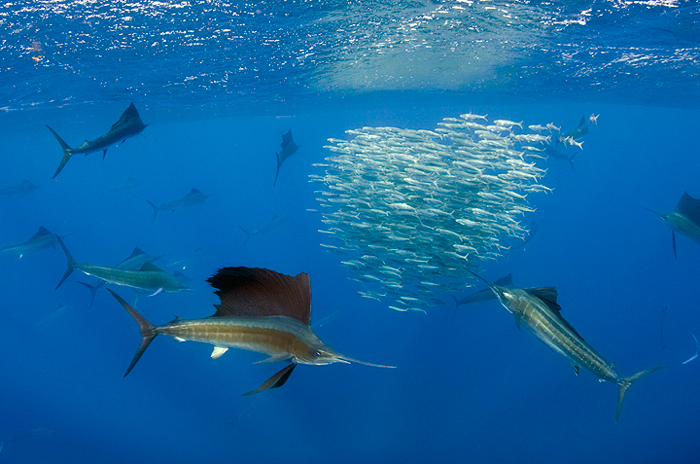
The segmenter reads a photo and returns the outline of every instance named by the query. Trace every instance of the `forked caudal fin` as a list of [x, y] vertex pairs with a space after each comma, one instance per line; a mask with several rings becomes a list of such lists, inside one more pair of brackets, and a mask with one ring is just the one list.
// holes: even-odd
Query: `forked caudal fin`
[[110, 289], [107, 289], [127, 311], [134, 319], [138, 324], [141, 332], [142, 340], [138, 349], [124, 375], [125, 378], [128, 375], [152, 341], [157, 335], [155, 332], [156, 327], [148, 321], [124, 300], [118, 295]]
[[637, 373], [629, 377], [621, 379], [618, 383], [619, 389], [617, 404], [616, 414], [615, 419], [617, 423], [619, 420], [626, 391], [632, 383], [641, 378], [649, 374], [664, 368], [666, 366], [656, 366]]
[[56, 237], [65, 254], [67, 261], [67, 270], [60, 281], [56, 287], [57, 290], [62, 284], [72, 273], [78, 266], [60, 237], [57, 234]]
[[156, 218], [159, 211], [160, 211], [160, 207], [156, 205], [148, 200], [146, 200], [153, 209], [153, 214], [152, 223], [154, 222]]
[[63, 157], [57, 169], [52, 177], [52, 179], [56, 177], [61, 171], [67, 163], [70, 158], [71, 158], [73, 150], [50, 126], [46, 125], [46, 126], [51, 132], [55, 137], [61, 146], [63, 153]]

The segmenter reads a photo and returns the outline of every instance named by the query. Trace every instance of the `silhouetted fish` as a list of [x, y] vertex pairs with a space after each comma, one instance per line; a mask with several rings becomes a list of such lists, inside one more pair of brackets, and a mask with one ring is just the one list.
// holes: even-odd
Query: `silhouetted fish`
[[[133, 270], [140, 269], [147, 263], [151, 263], [157, 258], [136, 247], [135, 247], [130, 256], [123, 260], [114, 267], [116, 269], [131, 269]], [[93, 306], [97, 289], [104, 285], [106, 281], [100, 279], [95, 285], [80, 281], [78, 282], [90, 290], [91, 296], [90, 307]]]
[[60, 244], [66, 256], [68, 269], [56, 287], [59, 288], [64, 281], [70, 276], [73, 271], [77, 269], [88, 275], [96, 277], [110, 283], [148, 291], [154, 291], [156, 295], [159, 291], [171, 292], [176, 292], [186, 290], [187, 286], [183, 284], [182, 278], [176, 275], [171, 275], [149, 262], [145, 263], [140, 269], [122, 269], [115, 267], [100, 266], [87, 263], [78, 264], [71, 255], [62, 240], [57, 237]]
[[254, 394], [269, 388], [277, 388], [285, 383], [297, 363], [318, 365], [355, 362], [378, 367], [390, 367], [362, 362], [339, 354], [319, 339], [310, 327], [310, 315], [311, 294], [309, 276], [305, 273], [291, 276], [260, 268], [228, 267], [219, 270], [217, 274], [208, 279], [221, 300], [214, 315], [201, 319], [186, 320], [178, 318], [159, 327], [151, 324], [114, 292], [110, 292], [139, 324], [142, 341], [125, 374], [129, 374], [153, 339], [159, 335], [168, 335], [180, 341], [197, 341], [215, 345], [211, 357], [217, 359], [231, 347], [255, 351], [270, 356], [262, 362], [285, 361], [291, 362], [256, 389], [246, 394]]
[[38, 187], [30, 181], [25, 178], [20, 184], [13, 186], [7, 187], [0, 189], [0, 195], [4, 195], [11, 196], [16, 195], [23, 196], [29, 193]]
[[77, 148], [72, 148], [66, 144], [63, 140], [50, 126], [46, 125], [62, 147], [63, 153], [63, 157], [57, 169], [52, 178], [55, 178], [61, 171], [72, 156], [76, 154], [88, 154], [99, 151], [103, 151], [103, 160], [106, 155], [108, 148], [126, 140], [139, 134], [147, 127], [142, 121], [133, 103], [132, 102], [116, 123], [112, 126], [108, 132], [91, 141], [86, 141]]
[[525, 237], [520, 243], [516, 245], [511, 247], [511, 251], [521, 248], [524, 248], [534, 237], [537, 233], [539, 229], [539, 225], [537, 221], [532, 220], [530, 228], [528, 233]]
[[147, 200], [146, 200], [154, 210], [153, 219], [154, 222], [159, 211], [174, 211], [182, 208], [194, 206], [203, 203], [209, 197], [198, 190], [193, 187], [185, 197], [167, 202], [158, 206]]
[[645, 208], [649, 211], [653, 212], [659, 216], [672, 230], [672, 245], [674, 254], [677, 258], [675, 232], [682, 234], [696, 242], [700, 243], [700, 199], [696, 199], [692, 197], [685, 191], [673, 211], [664, 214]]
[[298, 146], [294, 142], [291, 131], [291, 128], [287, 133], [282, 135], [282, 141], [280, 153], [276, 153], [277, 163], [277, 167], [275, 179], [273, 185], [275, 187], [277, 179], [278, 178], [279, 170], [284, 161], [292, 155], [298, 150]]
[[574, 129], [570, 131], [563, 133], [559, 138], [559, 143], [566, 139], [570, 138], [574, 140], [578, 140], [588, 133], [588, 128], [585, 116], [582, 116], [578, 126]]
[[26, 253], [36, 251], [55, 246], [57, 242], [57, 236], [47, 230], [43, 227], [40, 227], [39, 231], [27, 241], [13, 245], [10, 245], [0, 249], [0, 253], [13, 254], [18, 254], [20, 259]]
[[286, 222], [292, 216], [285, 216], [273, 215], [272, 219], [263, 225], [249, 233], [245, 228], [238, 226], [243, 232], [246, 236], [244, 243], [247, 243], [250, 238], [257, 236], [261, 236], [278, 227]]
[[576, 331], [560, 314], [561, 308], [557, 302], [557, 290], [553, 287], [522, 289], [496, 285], [469, 271], [487, 284], [496, 295], [503, 306], [514, 315], [518, 329], [524, 324], [533, 334], [555, 352], [562, 355], [570, 361], [577, 375], [580, 367], [587, 369], [601, 380], [616, 383], [619, 387], [616, 414], [616, 422], [619, 418], [627, 388], [636, 380], [664, 367], [656, 366], [625, 378], [620, 376], [615, 365], [605, 359], [579, 335]]

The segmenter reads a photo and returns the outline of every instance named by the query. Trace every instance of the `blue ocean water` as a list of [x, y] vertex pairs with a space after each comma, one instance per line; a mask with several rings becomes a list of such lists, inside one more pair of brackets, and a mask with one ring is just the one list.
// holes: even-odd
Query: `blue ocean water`
[[[243, 397], [281, 367], [262, 363], [260, 354], [235, 349], [212, 361], [210, 346], [158, 337], [129, 376], [121, 378], [139, 342], [137, 325], [103, 288], [90, 308], [90, 294], [78, 281], [95, 282], [77, 272], [54, 291], [67, 266], [60, 247], [0, 258], [3, 321], [0, 325], [0, 463], [244, 462], [315, 461], [328, 462], [696, 462], [700, 456], [696, 437], [700, 361], [680, 364], [696, 352], [692, 334], [700, 336], [699, 244], [677, 235], [677, 259], [673, 255], [670, 229], [648, 210], [671, 212], [684, 191], [699, 198], [700, 7], [693, 2], [661, 1], [500, 2], [196, 1], [170, 2], [6, 2], [0, 6], [0, 111], [3, 155], [0, 189], [28, 179], [39, 187], [25, 196], [0, 197], [4, 227], [0, 231], [0, 247], [25, 241], [42, 226], [61, 236], [77, 261], [114, 265], [138, 247], [160, 258], [156, 264], [188, 276], [193, 291], [140, 297], [136, 308], [154, 323], [209, 316], [218, 300], [205, 280], [223, 266], [265, 267], [287, 274], [310, 273], [313, 329], [323, 340], [348, 357], [398, 367], [390, 370], [360, 365], [299, 366], [283, 388]], [[537, 161], [547, 172], [541, 182], [554, 191], [528, 195], [540, 230], [527, 247], [481, 266], [491, 280], [512, 272], [518, 287], [556, 286], [564, 315], [582, 336], [626, 376], [658, 364], [668, 366], [630, 387], [619, 423], [614, 420], [617, 387], [583, 371], [576, 377], [567, 361], [513, 323], [513, 318], [497, 301], [455, 309], [452, 299], [472, 292], [435, 294], [446, 303], [424, 312], [393, 312], [385, 302], [360, 297], [363, 288], [341, 264], [343, 256], [326, 252], [316, 191], [324, 187], [308, 180], [329, 155], [328, 138], [349, 139], [345, 131], [370, 125], [433, 130], [443, 118], [467, 113], [574, 129], [582, 116], [600, 115], [576, 154], [573, 168], [562, 160]], [[105, 133], [132, 101], [148, 128], [102, 156], [75, 156], [52, 181], [62, 150], [44, 124], [49, 124], [72, 146]], [[185, 196], [193, 187], [210, 196], [203, 205], [153, 216], [146, 200], [159, 204]], [[276, 187], [272, 185], [282, 134], [291, 129], [300, 149], [282, 165]], [[275, 216], [286, 218], [280, 225], [247, 240], [243, 231], [263, 228]], [[137, 296], [131, 289], [110, 286], [132, 303]], [[139, 181], [136, 187], [118, 190], [130, 177]]]

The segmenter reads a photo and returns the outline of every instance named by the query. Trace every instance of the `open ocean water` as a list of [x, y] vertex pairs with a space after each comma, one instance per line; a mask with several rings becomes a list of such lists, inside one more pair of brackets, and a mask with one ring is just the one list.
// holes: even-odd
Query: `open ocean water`
[[[77, 282], [97, 283], [77, 270], [55, 291], [67, 264], [60, 246], [18, 255], [0, 254], [2, 317], [0, 324], [0, 463], [262, 462], [692, 463], [699, 462], [700, 359], [681, 364], [696, 352], [693, 334], [700, 337], [700, 244], [676, 234], [677, 258], [673, 255], [671, 231], [652, 211], [671, 212], [684, 192], [700, 198], [700, 8], [697, 3], [670, 0], [545, 2], [525, 1], [176, 1], [8, 1], [0, 5], [0, 93], [1, 189], [29, 180], [39, 187], [25, 195], [0, 196], [0, 247], [27, 241], [42, 226], [61, 237], [77, 261], [114, 266], [138, 247], [157, 257], [156, 266], [186, 274], [192, 291], [145, 296], [123, 286], [109, 285], [154, 324], [212, 315], [218, 299], [205, 280], [224, 266], [262, 267], [293, 275], [308, 271], [312, 290], [312, 328], [326, 342], [347, 356], [398, 368], [382, 369], [358, 364], [300, 365], [284, 387], [245, 397], [283, 364], [254, 364], [265, 356], [235, 349], [212, 361], [210, 345], [158, 337], [129, 376], [122, 376], [139, 342], [138, 326], [103, 287], [90, 307], [90, 292]], [[546, 172], [539, 182], [553, 191], [526, 195], [535, 212], [516, 216], [525, 228], [535, 219], [540, 229], [524, 249], [502, 250], [500, 259], [475, 262], [481, 273], [491, 281], [510, 273], [519, 287], [556, 286], [564, 318], [625, 377], [658, 364], [668, 367], [632, 385], [619, 422], [614, 422], [617, 385], [601, 382], [585, 369], [576, 377], [569, 362], [513, 323], [513, 316], [495, 301], [455, 308], [454, 300], [484, 286], [464, 271], [464, 288], [437, 288], [426, 311], [394, 311], [392, 298], [363, 298], [358, 291], [381, 291], [371, 282], [359, 282], [344, 261], [354, 257], [331, 253], [320, 244], [343, 244], [329, 236], [317, 192], [333, 190], [309, 176], [323, 176], [331, 139], [353, 140], [346, 131], [366, 127], [436, 130], [440, 121], [470, 113], [501, 119], [532, 125], [551, 123], [569, 132], [585, 117], [589, 128], [582, 145], [559, 148], [575, 161], [525, 157]], [[106, 152], [75, 156], [53, 180], [62, 152], [47, 123], [72, 147], [104, 134], [133, 101], [147, 129]], [[154, 216], [146, 199], [158, 205], [184, 196], [194, 188], [209, 196], [205, 203]], [[300, 149], [283, 163], [273, 188], [281, 135], [291, 130]], [[386, 259], [411, 245], [401, 241], [376, 253]], [[441, 275], [426, 274], [426, 281], [440, 282]]]

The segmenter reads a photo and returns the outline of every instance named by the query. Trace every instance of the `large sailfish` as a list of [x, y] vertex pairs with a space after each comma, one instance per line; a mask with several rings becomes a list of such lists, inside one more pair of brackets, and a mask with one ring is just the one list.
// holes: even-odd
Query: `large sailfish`
[[521, 289], [510, 286], [500, 286], [486, 280], [472, 272], [477, 277], [485, 282], [496, 295], [503, 306], [514, 315], [516, 324], [519, 330], [523, 325], [551, 349], [569, 360], [577, 375], [581, 366], [592, 373], [601, 380], [618, 384], [619, 388], [615, 420], [619, 419], [626, 391], [633, 382], [663, 367], [659, 365], [637, 373], [629, 377], [623, 377], [619, 374], [615, 365], [601, 356], [592, 346], [588, 344], [566, 320], [560, 314], [561, 308], [557, 302], [557, 290], [553, 287]]
[[270, 356], [262, 362], [286, 361], [290, 363], [271, 377], [256, 390], [246, 393], [247, 395], [282, 386], [287, 380], [297, 364], [319, 365], [355, 362], [377, 367], [389, 367], [364, 362], [339, 354], [321, 340], [310, 328], [311, 315], [310, 311], [311, 295], [309, 276], [305, 272], [294, 276], [284, 275], [268, 269], [240, 267], [229, 267], [221, 269], [208, 280], [221, 300], [214, 315], [200, 319], [183, 319], [179, 318], [160, 326], [153, 325], [118, 295], [110, 290], [112, 294], [137, 322], [140, 328], [142, 341], [125, 374], [129, 374], [153, 339], [159, 335], [168, 335], [180, 341], [196, 341], [214, 345], [211, 357], [215, 359], [221, 356], [230, 348], [238, 348], [262, 353]]

